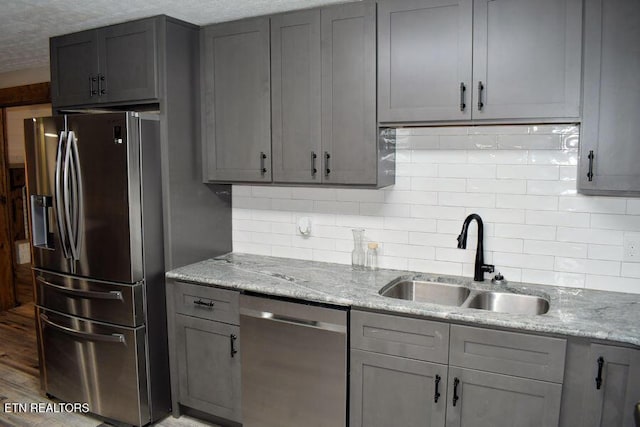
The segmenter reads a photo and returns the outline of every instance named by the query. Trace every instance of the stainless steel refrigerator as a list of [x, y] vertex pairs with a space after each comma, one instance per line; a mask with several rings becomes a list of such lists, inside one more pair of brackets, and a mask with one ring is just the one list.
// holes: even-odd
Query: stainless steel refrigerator
[[152, 116], [142, 117], [138, 113], [119, 112], [96, 114], [77, 114], [25, 120], [27, 172], [36, 296], [36, 312], [42, 387], [47, 394], [66, 402], [88, 402], [91, 412], [106, 418], [133, 425], [143, 425], [160, 418], [170, 411], [170, 398], [165, 299], [160, 145], [158, 119]]

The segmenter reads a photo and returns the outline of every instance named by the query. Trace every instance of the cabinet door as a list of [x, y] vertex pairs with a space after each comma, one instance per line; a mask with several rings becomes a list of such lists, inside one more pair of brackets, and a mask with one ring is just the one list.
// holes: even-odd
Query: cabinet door
[[271, 143], [269, 18], [257, 18], [243, 21], [207, 26], [201, 32], [201, 55], [203, 98], [202, 115], [205, 181], [242, 181], [271, 182]]
[[440, 121], [471, 119], [472, 39], [472, 0], [387, 0], [379, 3], [378, 11], [378, 113], [380, 122]]
[[154, 99], [158, 97], [157, 41], [156, 32], [156, 19], [149, 19], [105, 27], [97, 31], [98, 37], [99, 59], [100, 64], [99, 91], [101, 102], [141, 101]]
[[241, 413], [241, 385], [240, 354], [233, 354], [231, 350], [240, 351], [240, 340], [239, 327], [221, 323], [175, 314], [175, 339], [178, 364], [180, 403], [201, 411], [235, 421], [240, 421]]
[[514, 119], [575, 118], [579, 117], [581, 62], [581, 34], [582, 12], [581, 0], [475, 0], [473, 22], [473, 64], [474, 86], [473, 119]]
[[[633, 411], [636, 403], [640, 402], [640, 350], [596, 344], [592, 344], [590, 353], [593, 371], [588, 372], [593, 379], [586, 384], [587, 390], [585, 394], [586, 400], [584, 404], [583, 419], [581, 425], [587, 427], [634, 427]], [[598, 389], [597, 378], [601, 379], [600, 386]], [[601, 370], [598, 361], [601, 357], [602, 365]]]
[[50, 41], [51, 93], [54, 108], [66, 106], [89, 104], [98, 102], [97, 82], [98, 72], [98, 55], [96, 35], [95, 30], [91, 30], [53, 38]]
[[273, 174], [274, 182], [320, 182], [321, 178], [319, 162], [321, 154], [320, 116], [321, 112], [320, 82], [320, 10], [311, 10], [271, 17], [271, 79]]
[[[578, 177], [579, 191], [589, 194], [601, 194], [640, 195], [640, 168], [637, 163], [640, 158], [640, 121], [637, 116], [640, 109], [640, 92], [637, 88], [640, 69], [640, 2], [633, 0], [586, 0], [585, 6], [583, 113], [580, 140], [580, 155]], [[590, 169], [594, 175], [589, 178]]]
[[377, 149], [376, 94], [376, 60], [375, 3], [367, 1], [326, 8], [321, 11], [322, 67], [322, 183], [331, 184], [377, 184]]
[[[466, 369], [450, 367], [449, 371], [447, 407], [447, 426], [452, 427], [470, 426], [479, 427], [558, 427], [562, 386], [558, 384]], [[454, 396], [458, 397], [454, 404]]]
[[[350, 426], [355, 427], [386, 427], [390, 426], [417, 427], [429, 427], [444, 426], [446, 405], [447, 367], [443, 365], [358, 350], [351, 350], [351, 369]], [[440, 394], [436, 400], [436, 393]]]

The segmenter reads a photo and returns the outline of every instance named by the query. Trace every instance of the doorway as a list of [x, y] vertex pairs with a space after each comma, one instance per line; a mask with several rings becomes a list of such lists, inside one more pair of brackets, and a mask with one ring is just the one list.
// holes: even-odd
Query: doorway
[[26, 215], [28, 211], [25, 199], [24, 130], [24, 118], [51, 115], [50, 94], [50, 83], [39, 83], [23, 86], [0, 89], [0, 311], [8, 310], [18, 305], [33, 302], [33, 286], [30, 259], [28, 219]]

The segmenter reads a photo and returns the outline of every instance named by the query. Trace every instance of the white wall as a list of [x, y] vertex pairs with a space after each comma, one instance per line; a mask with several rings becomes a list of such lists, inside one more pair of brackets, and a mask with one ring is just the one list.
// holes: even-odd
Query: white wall
[[40, 67], [38, 68], [33, 68], [0, 73], [0, 88], [5, 88], [19, 86], [29, 84], [46, 82], [50, 81], [50, 74], [49, 67]]
[[[473, 277], [475, 239], [470, 239], [467, 250], [456, 249], [456, 239], [466, 215], [477, 211], [485, 222], [485, 262], [494, 264], [509, 280], [640, 293], [640, 262], [623, 262], [623, 242], [625, 237], [640, 235], [640, 199], [589, 197], [576, 194], [578, 127], [574, 126], [522, 126], [449, 127], [398, 129], [396, 185], [380, 190], [295, 187], [233, 186], [233, 251], [349, 264], [353, 245], [351, 227], [364, 227], [369, 240], [381, 242], [381, 267]], [[301, 216], [312, 217], [312, 236], [304, 237], [297, 232], [296, 221]], [[468, 235], [475, 236], [475, 224]]]
[[52, 115], [51, 104], [39, 104], [33, 105], [14, 107], [10, 107], [6, 109], [6, 119], [8, 147], [8, 160], [10, 165], [17, 164], [21, 164], [25, 163], [24, 138], [24, 119], [34, 117], [41, 117]]

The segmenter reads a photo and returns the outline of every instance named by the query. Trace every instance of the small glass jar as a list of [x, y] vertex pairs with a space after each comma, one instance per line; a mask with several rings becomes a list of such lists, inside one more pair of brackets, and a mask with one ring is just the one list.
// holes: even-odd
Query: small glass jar
[[365, 252], [363, 247], [364, 239], [364, 229], [352, 229], [354, 241], [354, 248], [352, 252], [352, 268], [356, 270], [363, 270], [365, 267]]
[[374, 242], [370, 242], [368, 245], [366, 259], [366, 268], [370, 270], [378, 270], [378, 243]]

